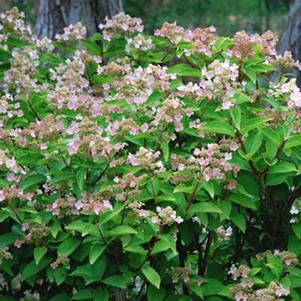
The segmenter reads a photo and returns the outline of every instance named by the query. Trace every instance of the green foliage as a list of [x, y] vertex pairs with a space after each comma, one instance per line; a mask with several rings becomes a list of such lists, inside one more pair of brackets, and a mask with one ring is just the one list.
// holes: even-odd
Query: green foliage
[[296, 64], [288, 58], [276, 57], [274, 52], [275, 40], [270, 34], [249, 36], [243, 33], [233, 38], [218, 37], [212, 28], [187, 31], [173, 24], [166, 24], [152, 36], [142, 34], [141, 20], [120, 14], [103, 26], [103, 32], [86, 39], [84, 28], [79, 24], [70, 27], [54, 41], [35, 39], [24, 25], [24, 20], [15, 9], [0, 16], [6, 38], [1, 41], [0, 61], [2, 89], [0, 99], [0, 300], [49, 300], [53, 301], [76, 300], [111, 300], [123, 295], [129, 300], [168, 301], [177, 300], [263, 300], [262, 296], [275, 300], [301, 300], [301, 268], [299, 263], [301, 239], [301, 186], [300, 91], [293, 80], [281, 75], [271, 84], [270, 75], [277, 68]]

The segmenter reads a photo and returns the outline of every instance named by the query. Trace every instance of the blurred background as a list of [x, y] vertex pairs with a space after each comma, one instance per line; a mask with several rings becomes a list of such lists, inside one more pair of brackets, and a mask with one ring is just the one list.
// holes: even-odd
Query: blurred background
[[[160, 27], [164, 21], [174, 22], [186, 28], [204, 27], [212, 25], [216, 26], [220, 35], [230, 35], [240, 30], [244, 30], [250, 33], [256, 32], [261, 33], [269, 29], [279, 34], [285, 25], [287, 15], [292, 1], [288, 0], [122, 0], [123, 10], [132, 16], [136, 16], [143, 19], [146, 31], [150, 33], [155, 29]], [[0, 10], [3, 11], [13, 6], [16, 6], [26, 13], [27, 20], [34, 25], [38, 17], [40, 3], [46, 1], [34, 0], [0, 0]], [[102, 0], [109, 2], [115, 2], [108, 0]], [[69, 2], [62, 0], [58, 2]], [[70, 0], [74, 2], [79, 2], [76, 0]], [[46, 0], [47, 3], [53, 0]]]

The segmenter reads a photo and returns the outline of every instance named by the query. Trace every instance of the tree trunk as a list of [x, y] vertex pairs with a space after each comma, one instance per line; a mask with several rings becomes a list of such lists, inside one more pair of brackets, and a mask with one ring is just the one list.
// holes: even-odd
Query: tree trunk
[[37, 33], [40, 38], [47, 36], [53, 39], [56, 33], [62, 33], [63, 28], [71, 24], [74, 24], [80, 21], [87, 28], [88, 36], [98, 31], [98, 25], [104, 21], [106, 16], [110, 18], [123, 10], [122, 0], [40, 0], [39, 13], [37, 19]]
[[[301, 0], [295, 0], [291, 5], [286, 26], [282, 32], [278, 44], [278, 50], [279, 54], [283, 54], [286, 50], [291, 51], [294, 59], [301, 61]], [[297, 77], [297, 82], [300, 87], [301, 81], [301, 76], [300, 72], [296, 70], [291, 70]]]

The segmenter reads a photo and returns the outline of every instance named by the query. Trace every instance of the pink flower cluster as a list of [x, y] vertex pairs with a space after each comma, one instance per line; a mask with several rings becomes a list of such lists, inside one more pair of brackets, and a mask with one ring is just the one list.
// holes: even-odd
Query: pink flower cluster
[[155, 30], [154, 34], [157, 36], [159, 36], [167, 39], [176, 44], [182, 40], [184, 35], [184, 29], [176, 24], [175, 22], [173, 23], [164, 22], [164, 23], [160, 29]]
[[143, 27], [142, 20], [139, 18], [133, 18], [123, 13], [119, 13], [110, 19], [106, 18], [106, 23], [104, 24], [100, 24], [99, 27], [102, 31], [105, 40], [110, 41], [113, 37], [117, 37], [123, 34], [123, 33], [127, 33], [129, 34], [139, 32], [143, 32]]
[[28, 201], [32, 200], [32, 199], [34, 195], [33, 193], [24, 193], [23, 190], [15, 187], [12, 187], [8, 188], [4, 188], [0, 190], [0, 203], [4, 201], [6, 201], [8, 202], [15, 198]]
[[152, 125], [157, 126], [163, 123], [172, 124], [174, 125], [176, 133], [177, 132], [179, 132], [183, 130], [183, 125], [182, 121], [185, 115], [186, 116], [190, 117], [194, 114], [193, 113], [192, 109], [188, 108], [184, 108], [184, 104], [183, 103], [179, 98], [173, 97], [168, 97], [162, 102], [161, 106], [157, 108], [153, 107], [153, 112], [155, 115], [154, 119], [151, 123]]
[[127, 205], [134, 201], [135, 201], [136, 197], [142, 192], [138, 189], [140, 181], [147, 175], [136, 176], [132, 173], [131, 172], [127, 173], [121, 177], [117, 176], [115, 176], [113, 180], [116, 183], [110, 188], [115, 189], [113, 190], [117, 189], [117, 191], [115, 195], [116, 200], [125, 202]]
[[256, 34], [250, 35], [243, 31], [237, 33], [234, 37], [234, 45], [230, 51], [230, 55], [239, 58], [245, 58], [252, 57], [256, 52], [256, 45], [262, 48], [263, 53], [268, 56], [276, 56], [277, 53], [276, 48], [277, 42], [278, 40], [276, 36], [270, 31], [265, 32], [263, 35]]
[[127, 41], [126, 49], [125, 49], [127, 53], [131, 53], [137, 51], [137, 50], [142, 51], [146, 51], [152, 49], [153, 45], [152, 39], [150, 38], [145, 38], [143, 35], [139, 34], [132, 38], [129, 38]]
[[181, 172], [185, 170], [196, 171], [202, 175], [207, 182], [213, 179], [221, 180], [225, 178], [227, 173], [233, 172], [238, 174], [239, 167], [232, 164], [228, 162], [232, 159], [231, 144], [233, 148], [233, 145], [226, 141], [219, 145], [215, 143], [209, 144], [208, 143], [207, 148], [198, 149], [200, 148], [194, 148], [193, 155], [186, 159], [186, 158], [174, 154], [171, 156], [172, 162], [172, 166], [173, 170]]
[[69, 26], [64, 28], [64, 30], [62, 34], [56, 34], [55, 38], [58, 40], [63, 41], [75, 41], [80, 39], [84, 39], [86, 37], [87, 31], [85, 27], [79, 22], [78, 23], [69, 25]]
[[14, 116], [20, 117], [24, 115], [23, 110], [22, 110], [19, 102], [15, 102], [13, 98], [13, 96], [8, 93], [0, 97], [0, 114], [3, 115], [2, 119], [4, 119], [4, 120], [12, 118]]
[[59, 255], [57, 259], [53, 262], [50, 265], [51, 268], [54, 269], [58, 268], [61, 265], [65, 266], [64, 265], [68, 266], [70, 262], [70, 259], [67, 257], [63, 255]]
[[216, 231], [218, 238], [219, 241], [226, 241], [230, 239], [232, 235], [233, 231], [231, 226], [227, 227], [229, 228], [226, 228], [226, 230], [224, 226], [219, 226], [221, 227], [218, 227]]
[[166, 170], [161, 160], [157, 160], [160, 155], [160, 151], [158, 151], [154, 152], [150, 150], [143, 147], [140, 147], [139, 151], [133, 155], [134, 154], [129, 154], [128, 157], [128, 163], [133, 166], [139, 166], [143, 167], [146, 171], [151, 172], [155, 174], [161, 172], [165, 172]]
[[39, 64], [39, 58], [38, 51], [29, 46], [12, 52], [13, 58], [11, 62], [11, 68], [5, 72], [4, 81], [4, 88], [7, 92], [12, 89], [16, 91], [17, 94], [24, 93], [27, 97], [33, 91], [38, 92], [42, 89], [40, 85], [38, 85], [38, 80], [34, 76], [37, 72], [37, 68]]
[[24, 244], [29, 244], [33, 243], [37, 240], [40, 240], [48, 236], [49, 232], [49, 228], [47, 226], [38, 224], [34, 224], [31, 228], [24, 228], [27, 230], [23, 231], [28, 233], [26, 235], [22, 240], [18, 239], [16, 240], [15, 245], [18, 249], [19, 248]]
[[185, 48], [183, 53], [187, 56], [191, 56], [193, 52], [194, 53], [209, 56], [212, 54], [211, 47], [216, 38], [215, 31], [217, 30], [212, 26], [205, 28], [198, 28], [194, 30], [186, 30], [186, 31], [175, 23], [171, 23], [165, 22], [161, 28], [156, 30], [154, 34], [161, 37], [168, 39], [172, 44], [177, 44], [181, 41], [185, 41], [191, 43], [191, 47]]
[[185, 49], [184, 53], [188, 56], [192, 55], [192, 53], [195, 53], [208, 56], [212, 55], [212, 50], [211, 50], [213, 42], [214, 42], [217, 37], [215, 33], [216, 31], [215, 27], [213, 26], [209, 26], [211, 27], [203, 28], [198, 28], [194, 30], [189, 30], [185, 31], [184, 37], [184, 40], [190, 42], [192, 45], [192, 49]]
[[[36, 38], [32, 33], [31, 26], [26, 24], [24, 18], [25, 20], [25, 15], [24, 13], [19, 11], [16, 7], [13, 8], [5, 12], [0, 13], [0, 46], [2, 48], [7, 49], [7, 44], [5, 43], [6, 42], [8, 38], [10, 33], [12, 32], [18, 37], [25, 40], [30, 41]], [[3, 44], [1, 42], [5, 42]]]
[[48, 205], [46, 210], [50, 212], [54, 215], [60, 217], [69, 215], [88, 214], [93, 214], [98, 215], [102, 212], [107, 209], [112, 209], [112, 206], [109, 200], [104, 199], [100, 199], [92, 195], [86, 195], [86, 193], [80, 201], [72, 197], [68, 197], [67, 199], [63, 198], [59, 198], [54, 202], [52, 204]]
[[232, 64], [226, 59], [223, 63], [219, 60], [214, 60], [209, 66], [202, 69], [202, 77], [199, 83], [195, 84], [189, 83], [186, 85], [182, 85], [177, 88], [179, 96], [186, 97], [193, 97], [197, 103], [198, 101], [203, 98], [210, 100], [219, 99], [222, 103], [222, 109], [226, 110], [234, 106], [234, 98], [235, 93], [241, 93], [241, 88], [238, 79], [239, 76], [238, 65]]
[[[118, 99], [127, 99], [128, 103], [138, 106], [143, 107], [143, 105], [147, 100], [149, 96], [153, 93], [154, 89], [158, 88], [164, 91], [169, 90], [169, 81], [176, 79], [176, 74], [168, 74], [167, 67], [162, 67], [158, 65], [154, 65], [150, 64], [145, 68], [140, 67], [140, 66], [132, 71], [129, 70], [125, 76], [121, 79], [119, 79], [111, 83], [104, 84], [104, 89], [108, 92], [104, 95], [107, 100]], [[116, 90], [117, 92], [113, 97], [109, 95], [109, 88]]]
[[152, 217], [152, 222], [155, 224], [166, 225], [170, 225], [176, 223], [178, 224], [183, 222], [183, 218], [179, 216], [177, 216], [176, 211], [171, 208], [173, 207], [168, 206], [164, 208], [158, 206], [157, 208], [156, 206], [157, 215]]

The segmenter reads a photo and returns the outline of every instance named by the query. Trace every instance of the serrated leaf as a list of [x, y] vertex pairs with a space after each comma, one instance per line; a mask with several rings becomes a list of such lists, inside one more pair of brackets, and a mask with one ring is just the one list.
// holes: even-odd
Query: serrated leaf
[[293, 230], [295, 234], [298, 238], [299, 239], [301, 240], [301, 223], [293, 223], [292, 226]]
[[163, 152], [164, 160], [167, 162], [169, 158], [169, 143], [168, 141], [164, 141], [160, 143], [161, 147], [161, 148]]
[[245, 135], [250, 131], [256, 128], [257, 128], [262, 125], [271, 120], [273, 119], [271, 118], [257, 117], [249, 119], [247, 122], [245, 122], [241, 128], [241, 132], [244, 136]]
[[258, 208], [257, 207], [254, 198], [253, 198], [250, 196], [245, 195], [241, 194], [231, 194], [229, 198], [231, 201], [235, 203], [245, 207], [247, 208], [254, 209], [254, 210]]
[[230, 110], [230, 112], [231, 118], [233, 122], [237, 129], [240, 129], [241, 123], [241, 110], [239, 106], [236, 106]]
[[241, 213], [233, 212], [232, 212], [230, 216], [231, 221], [243, 232], [245, 232], [246, 228], [246, 222], [245, 218]]
[[89, 254], [89, 262], [91, 265], [95, 263], [98, 258], [102, 255], [105, 250], [107, 246], [108, 245], [97, 244], [95, 244], [91, 246]]
[[284, 149], [289, 149], [293, 147], [301, 146], [301, 135], [299, 134], [289, 137], [285, 143]]
[[198, 202], [200, 203], [192, 204], [190, 208], [189, 213], [193, 214], [200, 213], [222, 213], [221, 209], [216, 205], [212, 203], [208, 202]]
[[107, 232], [107, 236], [119, 236], [123, 235], [136, 234], [137, 232], [136, 230], [129, 226], [125, 225], [121, 225]]
[[38, 265], [43, 257], [44, 257], [47, 252], [47, 248], [45, 247], [36, 247], [33, 252], [33, 254], [36, 265]]
[[135, 243], [131, 244], [130, 244], [123, 248], [127, 252], [143, 255], [145, 255], [149, 252], [148, 251], [144, 249], [141, 245], [137, 244], [133, 244]]
[[115, 276], [111, 276], [101, 281], [103, 282], [103, 283], [108, 285], [111, 286], [119, 288], [126, 289], [127, 287], [127, 283], [128, 283], [127, 279], [123, 276], [119, 275], [113, 275]]
[[168, 69], [168, 73], [171, 74], [175, 73], [176, 74], [179, 76], [190, 77], [200, 77], [201, 75], [201, 71], [190, 66], [185, 64], [178, 64], [173, 66]]
[[271, 167], [269, 171], [269, 174], [277, 174], [284, 173], [295, 172], [297, 171], [296, 167], [293, 163], [285, 161], [279, 161], [279, 162]]
[[203, 128], [208, 132], [210, 132], [218, 134], [224, 134], [233, 137], [235, 136], [235, 130], [232, 126], [225, 122], [221, 121], [212, 121], [207, 123], [206, 123]]
[[160, 284], [161, 280], [160, 276], [155, 270], [155, 269], [150, 266], [149, 263], [145, 263], [147, 264], [144, 264], [141, 270], [142, 270], [142, 272], [148, 281], [157, 288], [160, 289]]
[[21, 189], [25, 190], [31, 188], [33, 186], [46, 182], [47, 178], [43, 175], [39, 174], [35, 174], [31, 175], [22, 180], [19, 186]]
[[58, 247], [57, 251], [59, 255], [63, 255], [67, 257], [74, 252], [79, 245], [80, 244], [80, 240], [77, 238], [73, 237], [69, 237], [61, 243]]

